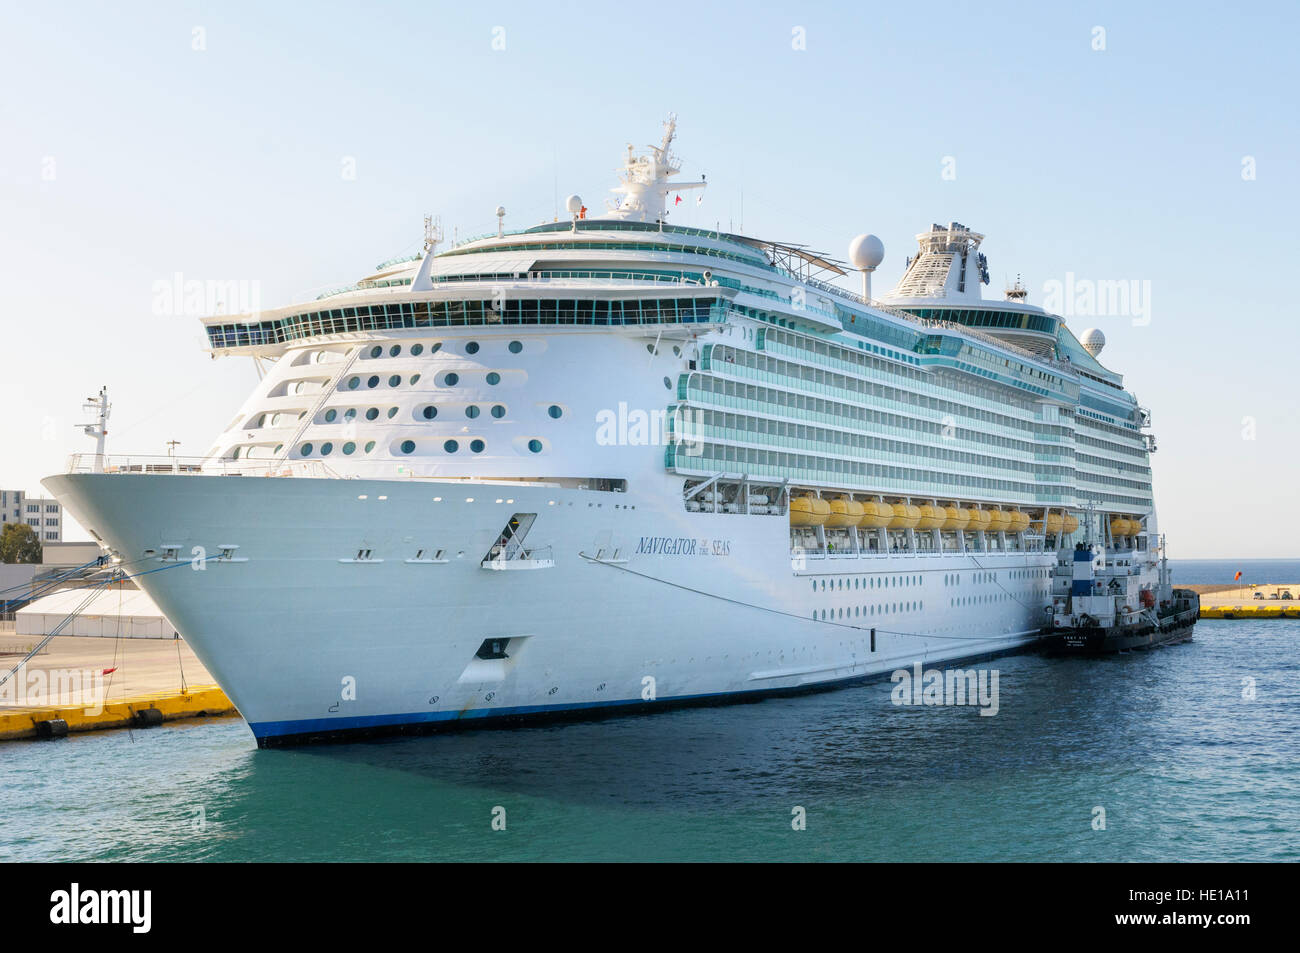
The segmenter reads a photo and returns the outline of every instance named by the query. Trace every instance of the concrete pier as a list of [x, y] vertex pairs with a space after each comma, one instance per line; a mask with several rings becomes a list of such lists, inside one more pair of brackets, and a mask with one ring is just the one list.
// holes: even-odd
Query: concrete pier
[[[0, 740], [58, 736], [64, 733], [119, 727], [142, 727], [180, 718], [238, 714], [184, 641], [63, 637], [54, 638], [42, 653], [32, 658], [0, 690]], [[9, 633], [0, 649], [24, 649], [29, 637], [19, 638]], [[8, 672], [24, 654], [0, 654], [0, 672]]]
[[1300, 618], [1300, 584], [1272, 584], [1244, 585], [1232, 584], [1190, 585], [1183, 587], [1197, 591], [1201, 598], [1200, 618], [1254, 619], [1271, 618]]

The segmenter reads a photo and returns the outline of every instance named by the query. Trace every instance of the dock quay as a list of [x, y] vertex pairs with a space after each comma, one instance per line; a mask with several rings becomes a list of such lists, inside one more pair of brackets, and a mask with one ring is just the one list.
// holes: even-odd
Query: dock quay
[[[115, 728], [148, 727], [177, 719], [238, 715], [235, 708], [186, 644], [180, 639], [159, 640], [56, 637], [0, 687], [0, 741], [62, 737], [71, 733]], [[31, 641], [8, 633], [0, 655], [0, 678], [17, 665], [31, 648], [7, 643]]]
[[1200, 619], [1263, 619], [1300, 618], [1300, 584], [1267, 584], [1243, 585], [1236, 583], [1191, 585], [1185, 587], [1198, 592], [1201, 600]]

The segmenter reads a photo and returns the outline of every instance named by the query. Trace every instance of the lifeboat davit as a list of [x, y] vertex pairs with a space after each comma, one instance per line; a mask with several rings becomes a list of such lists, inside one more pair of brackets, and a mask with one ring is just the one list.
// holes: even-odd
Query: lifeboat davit
[[830, 512], [824, 525], [828, 527], [836, 528], [856, 526], [862, 518], [864, 510], [863, 504], [846, 497], [829, 501]]
[[893, 516], [888, 525], [888, 529], [911, 529], [917, 526], [921, 518], [921, 511], [919, 507], [910, 504], [896, 503], [893, 507]]
[[859, 521], [859, 527], [869, 529], [878, 529], [886, 527], [893, 518], [893, 508], [891, 504], [868, 501], [863, 504], [863, 515]]
[[990, 518], [989, 524], [986, 528], [986, 532], [1002, 532], [1008, 530], [1010, 526], [1010, 513], [997, 508], [988, 511]]
[[945, 531], [964, 531], [971, 521], [971, 511], [957, 506], [949, 506], [944, 508], [945, 514], [945, 520], [940, 528]]
[[940, 528], [946, 520], [946, 513], [945, 508], [931, 505], [923, 505], [919, 507], [920, 519], [915, 528], [922, 530], [930, 530]]
[[824, 525], [831, 511], [830, 504], [825, 500], [810, 496], [801, 496], [791, 500], [789, 509], [790, 521], [791, 526], [809, 526]]

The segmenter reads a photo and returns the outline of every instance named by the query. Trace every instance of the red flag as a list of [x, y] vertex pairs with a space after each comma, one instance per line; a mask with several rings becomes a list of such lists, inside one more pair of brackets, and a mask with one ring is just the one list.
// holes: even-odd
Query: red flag
[[102, 670], [102, 675], [108, 675], [116, 671], [118, 669], [115, 667], [106, 669]]
[[680, 204], [682, 201], [681, 195], [679, 193], [676, 197], [675, 204]]

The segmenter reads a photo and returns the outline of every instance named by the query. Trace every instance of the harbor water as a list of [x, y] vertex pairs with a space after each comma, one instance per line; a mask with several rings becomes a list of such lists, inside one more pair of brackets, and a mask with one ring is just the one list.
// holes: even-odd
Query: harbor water
[[231, 718], [0, 746], [0, 859], [113, 861], [830, 860], [1282, 861], [1300, 859], [1300, 661], [1300, 620], [1205, 621], [1188, 644], [1097, 660], [1065, 660], [1025, 654], [978, 663], [999, 673], [999, 711], [990, 718], [974, 707], [895, 706], [888, 681], [795, 698], [585, 722], [259, 752], [242, 720]]

